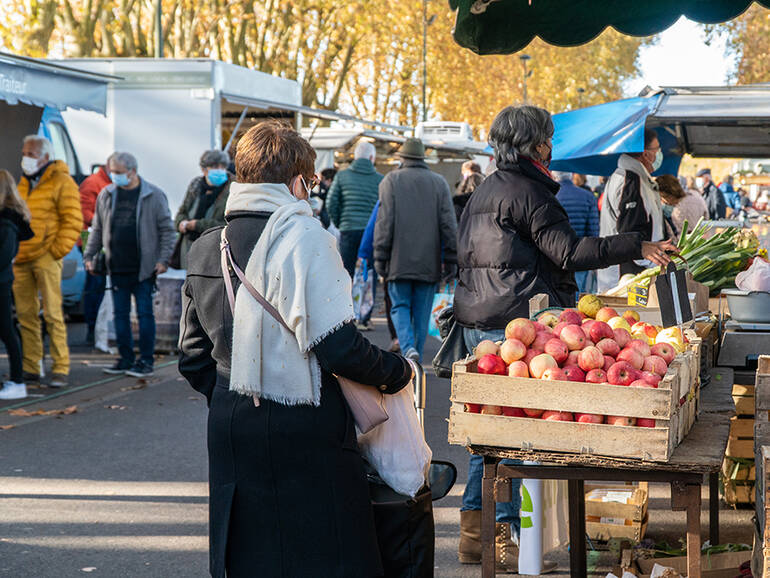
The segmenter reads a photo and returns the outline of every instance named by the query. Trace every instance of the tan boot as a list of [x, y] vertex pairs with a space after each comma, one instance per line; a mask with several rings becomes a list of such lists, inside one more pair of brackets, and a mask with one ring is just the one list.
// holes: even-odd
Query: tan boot
[[519, 547], [511, 540], [511, 527], [509, 523], [496, 523], [495, 542], [496, 570], [500, 573], [517, 573], [518, 569], [518, 565]]
[[458, 553], [459, 562], [463, 564], [481, 564], [481, 510], [469, 510], [460, 512], [461, 519], [460, 538]]

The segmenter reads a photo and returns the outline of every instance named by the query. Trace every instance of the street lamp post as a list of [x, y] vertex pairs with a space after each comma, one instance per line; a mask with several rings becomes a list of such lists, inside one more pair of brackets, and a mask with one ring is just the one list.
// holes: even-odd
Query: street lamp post
[[527, 54], [520, 54], [519, 57], [522, 63], [523, 67], [523, 100], [524, 104], [528, 104], [527, 85], [527, 78], [531, 75], [532, 71], [527, 71], [527, 61], [531, 60], [531, 56]]
[[155, 23], [156, 32], [155, 43], [155, 54], [156, 58], [163, 58], [163, 45], [162, 14], [162, 0], [156, 0]]

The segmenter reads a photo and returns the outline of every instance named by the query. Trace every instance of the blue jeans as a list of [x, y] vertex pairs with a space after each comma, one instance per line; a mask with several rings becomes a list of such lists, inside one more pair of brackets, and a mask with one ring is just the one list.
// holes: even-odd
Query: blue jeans
[[[463, 494], [462, 511], [482, 509], [483, 456], [472, 454], [470, 458], [467, 484]], [[510, 523], [512, 534], [520, 535], [521, 479], [511, 479], [512, 493], [512, 501], [496, 503], [496, 522], [501, 523]], [[504, 339], [504, 330], [486, 331], [464, 328], [464, 338], [467, 349], [471, 352], [483, 339], [489, 339], [493, 341], [499, 341]], [[501, 463], [513, 465], [520, 462], [505, 459]]]
[[136, 274], [113, 274], [111, 278], [112, 282], [115, 329], [119, 352], [122, 360], [133, 364], [135, 358], [130, 318], [131, 298], [133, 294], [136, 304], [136, 308], [139, 325], [139, 340], [140, 360], [151, 368], [154, 362], [155, 324], [153, 307], [154, 277], [139, 282]]
[[431, 309], [437, 284], [405, 280], [399, 281], [388, 281], [388, 291], [392, 302], [391, 317], [395, 327], [401, 350], [405, 354], [410, 348], [414, 348], [419, 354], [421, 360], [424, 345], [427, 335]]

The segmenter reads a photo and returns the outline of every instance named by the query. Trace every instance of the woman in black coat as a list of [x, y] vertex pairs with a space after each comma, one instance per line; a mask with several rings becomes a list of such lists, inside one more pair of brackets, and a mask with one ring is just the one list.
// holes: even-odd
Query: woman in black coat
[[[377, 387], [387, 394], [399, 391], [411, 379], [411, 368], [401, 356], [382, 351], [368, 342], [357, 330], [352, 319], [330, 332], [311, 348], [321, 370], [320, 404], [289, 405], [263, 397], [255, 404], [255, 400], [234, 390], [231, 381], [233, 349], [250, 347], [249, 342], [233, 343], [233, 322], [220, 265], [220, 227], [206, 232], [191, 247], [183, 296], [179, 369], [194, 388], [205, 395], [209, 403], [208, 438], [210, 469], [210, 572], [214, 577], [293, 577], [297, 576], [366, 577], [382, 575], [368, 487], [356, 439], [353, 418], [334, 375]], [[246, 206], [233, 211], [241, 187], [265, 185], [304, 200], [307, 196], [307, 184], [312, 180], [315, 152], [300, 135], [287, 126], [270, 120], [254, 127], [240, 140], [235, 161], [238, 180], [232, 187], [228, 204], [226, 236], [235, 262], [245, 271], [262, 233], [270, 229], [271, 211], [251, 210]], [[279, 356], [261, 360], [262, 366], [280, 367], [284, 360]], [[312, 252], [317, 248], [299, 242], [296, 252]], [[238, 278], [230, 271], [234, 287], [238, 291]], [[297, 347], [296, 342], [287, 342], [286, 348]]]
[[[553, 306], [574, 307], [577, 289], [573, 272], [597, 269], [643, 257], [661, 266], [670, 262], [666, 252], [677, 249], [671, 242], [643, 242], [640, 233], [627, 233], [602, 238], [578, 237], [570, 225], [567, 214], [556, 198], [560, 185], [551, 178], [549, 169], [554, 128], [548, 111], [532, 106], [506, 107], [495, 119], [489, 133], [490, 144], [494, 147], [497, 170], [486, 178], [474, 192], [464, 210], [459, 224], [458, 255], [459, 279], [454, 301], [454, 317], [463, 328], [466, 345], [471, 351], [483, 339], [500, 340], [509, 321], [519, 317], [528, 317], [528, 300], [538, 294], [547, 294]], [[479, 456], [471, 456], [469, 479], [463, 498], [459, 559], [472, 563], [481, 559], [477, 525], [480, 521], [480, 504], [482, 461]], [[497, 519], [500, 524], [498, 536], [518, 533], [520, 522], [517, 503], [498, 504]], [[515, 569], [508, 561], [517, 558], [508, 539], [498, 542], [498, 565], [508, 572]], [[518, 488], [514, 487], [514, 500], [518, 495]]]

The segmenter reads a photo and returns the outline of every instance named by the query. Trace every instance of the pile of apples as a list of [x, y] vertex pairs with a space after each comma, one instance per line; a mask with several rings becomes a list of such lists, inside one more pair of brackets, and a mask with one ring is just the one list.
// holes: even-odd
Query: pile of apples
[[[678, 348], [663, 340], [657, 343], [653, 337], [635, 337], [629, 320], [638, 326], [638, 313], [628, 310], [621, 317], [613, 308], [603, 307], [597, 311], [594, 320], [576, 309], [566, 309], [557, 316], [549, 312], [544, 313], [534, 322], [525, 318], [514, 319], [505, 328], [505, 341], [499, 344], [485, 339], [474, 349], [479, 373], [545, 380], [586, 382], [619, 386], [656, 388], [678, 352]], [[475, 404], [467, 403], [464, 408], [466, 412], [588, 423], [648, 427], [655, 427], [655, 419], [565, 412]], [[642, 324], [644, 332], [649, 327], [656, 331], [655, 337], [661, 333], [653, 325]]]

